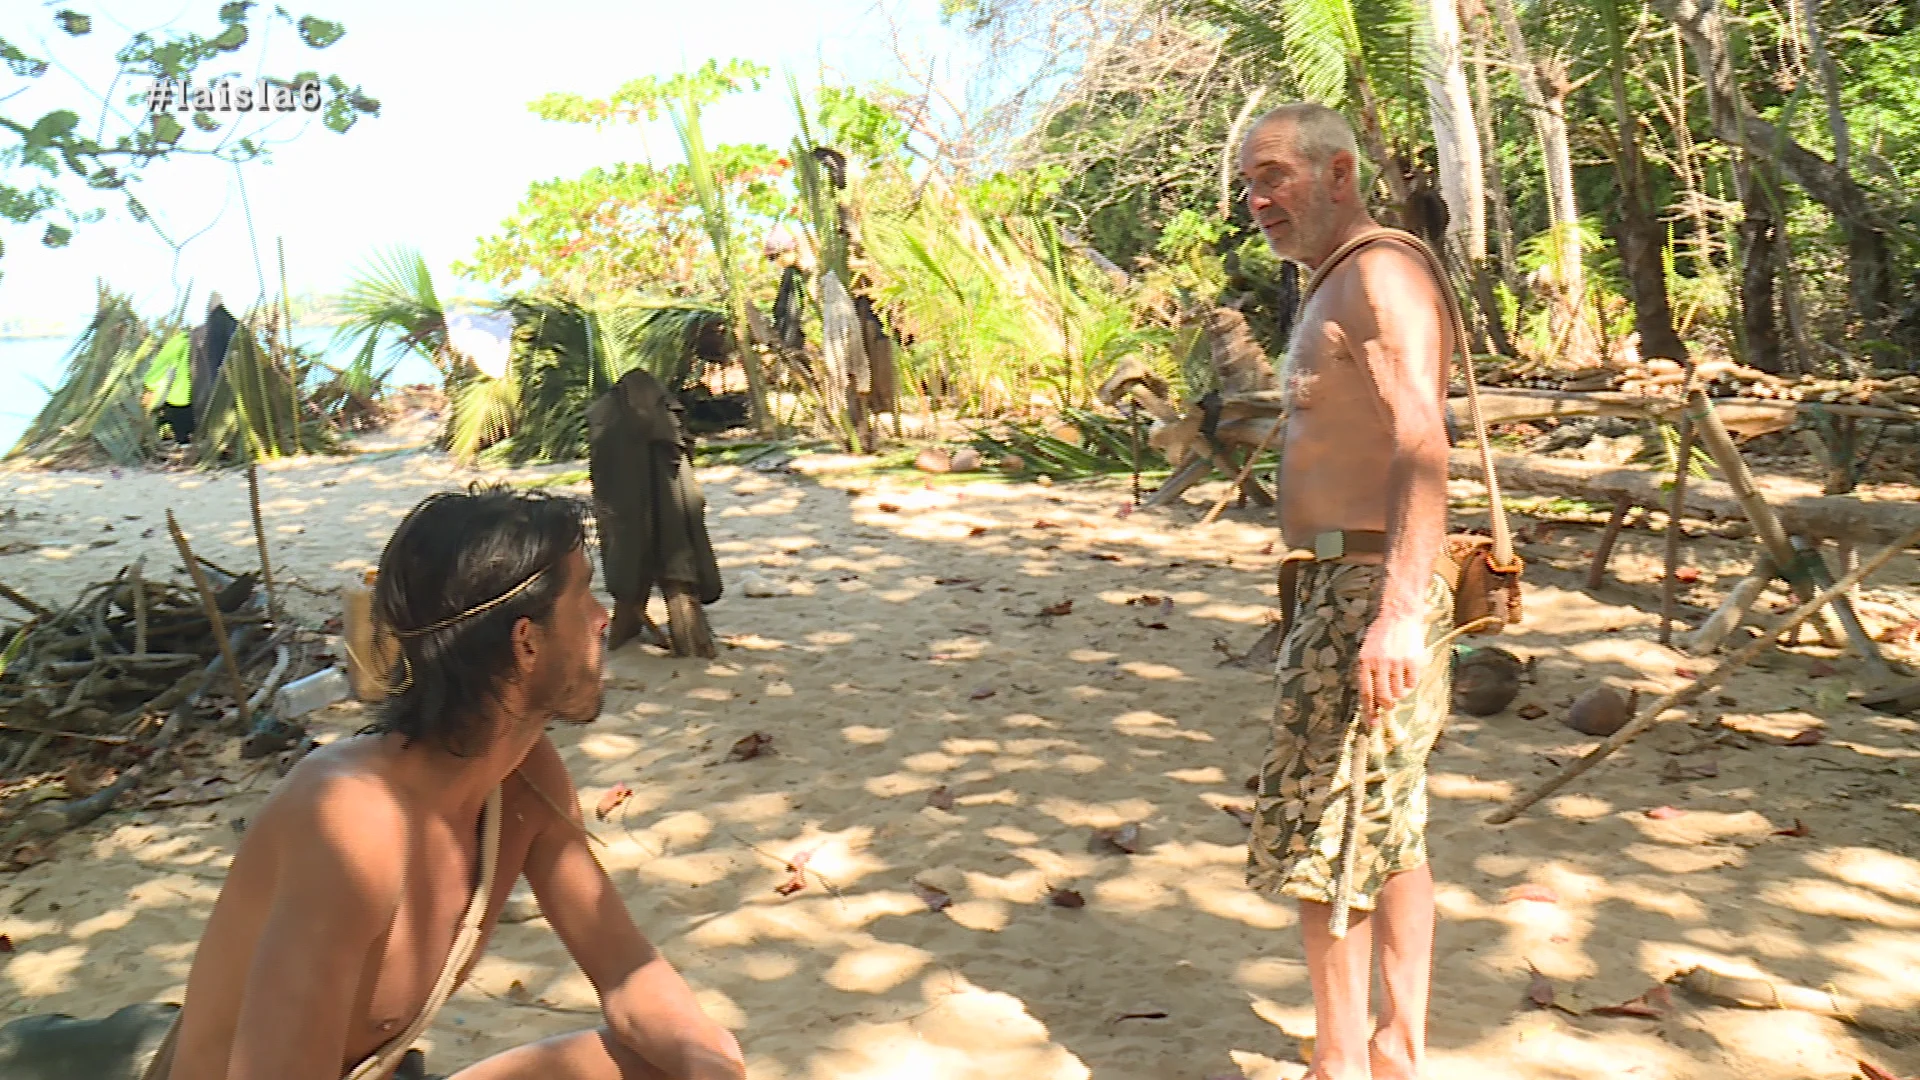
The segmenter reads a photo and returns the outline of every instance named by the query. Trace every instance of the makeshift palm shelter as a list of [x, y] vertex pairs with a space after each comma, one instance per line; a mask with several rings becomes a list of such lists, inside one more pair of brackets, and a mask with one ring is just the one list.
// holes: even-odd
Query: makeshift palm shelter
[[[179, 313], [151, 322], [140, 317], [128, 297], [100, 286], [95, 315], [67, 354], [62, 379], [6, 458], [52, 467], [81, 467], [106, 463], [125, 467], [160, 458], [162, 442], [154, 416], [143, 403], [148, 369], [164, 343], [181, 329]], [[225, 358], [205, 389], [192, 446], [192, 460], [202, 464], [227, 464], [330, 450], [336, 445], [328, 416], [300, 401], [288, 363], [262, 346], [254, 329], [243, 322], [225, 352]]]

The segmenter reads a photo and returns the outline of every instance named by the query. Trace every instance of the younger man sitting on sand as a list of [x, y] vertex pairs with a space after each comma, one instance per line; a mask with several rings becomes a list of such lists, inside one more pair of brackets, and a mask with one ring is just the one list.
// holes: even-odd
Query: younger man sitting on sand
[[403, 520], [382, 555], [376, 604], [402, 643], [396, 692], [371, 730], [312, 752], [279, 785], [245, 835], [195, 956], [183, 1010], [148, 1075], [153, 1080], [385, 1080], [433, 1013], [471, 971], [516, 879], [526, 876], [543, 912], [599, 995], [604, 1025], [513, 1049], [457, 1073], [457, 1080], [596, 1078], [631, 1080], [743, 1080], [745, 1067], [735, 1038], [704, 1014], [680, 976], [641, 934], [587, 843], [574, 789], [545, 727], [552, 722], [590, 724], [602, 709], [602, 636], [608, 614], [590, 592], [582, 507], [574, 500], [478, 488], [428, 497]]

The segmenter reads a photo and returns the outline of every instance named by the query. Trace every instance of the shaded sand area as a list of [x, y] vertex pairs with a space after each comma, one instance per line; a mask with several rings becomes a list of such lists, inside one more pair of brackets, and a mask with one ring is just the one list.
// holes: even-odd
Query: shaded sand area
[[[1218, 484], [1171, 512], [1119, 518], [1120, 487], [971, 484], [724, 467], [701, 472], [730, 593], [709, 612], [724, 645], [719, 662], [670, 659], [635, 645], [609, 658], [606, 714], [590, 729], [557, 731], [606, 863], [635, 915], [747, 1048], [754, 1080], [1167, 1080], [1292, 1076], [1312, 1017], [1293, 910], [1243, 888], [1245, 784], [1263, 748], [1270, 690], [1261, 674], [1222, 665], [1215, 639], [1246, 649], [1272, 605], [1272, 535], [1249, 512], [1195, 529]], [[1709, 701], [1697, 725], [1666, 724], [1511, 827], [1484, 826], [1488, 809], [1593, 743], [1555, 723], [1570, 698], [1599, 679], [1656, 693], [1702, 667], [1652, 643], [1656, 536], [1630, 532], [1616, 561], [1624, 582], [1591, 597], [1577, 587], [1597, 529], [1564, 525], [1535, 534], [1528, 622], [1501, 642], [1537, 664], [1514, 710], [1486, 720], [1457, 717], [1433, 758], [1433, 842], [1441, 908], [1432, 1037], [1435, 1080], [1789, 1080], [1851, 1076], [1858, 1056], [1902, 1074], [1920, 1073], [1920, 1046], [1876, 1042], [1829, 1018], [1708, 1006], [1677, 994], [1675, 1011], [1656, 1020], [1586, 1016], [1699, 962], [1838, 991], [1884, 1007], [1920, 1008], [1920, 725], [1847, 702], [1854, 661], [1811, 650], [1774, 657]], [[0, 1019], [50, 1009], [95, 1016], [132, 1001], [175, 998], [239, 832], [274, 778], [236, 760], [231, 740], [212, 740], [186, 776], [214, 801], [183, 807], [128, 806], [55, 845], [51, 860], [0, 878]], [[239, 569], [254, 559], [241, 474], [0, 473], [0, 580], [51, 602], [141, 555], [173, 565], [162, 512], [171, 505], [205, 555]], [[276, 563], [314, 591], [331, 589], [374, 561], [396, 519], [422, 495], [479, 476], [435, 455], [267, 466], [262, 476]], [[592, 994], [543, 920], [500, 927], [487, 957], [430, 1031], [430, 1066], [444, 1072], [518, 1042], [595, 1023]], [[1702, 603], [1746, 570], [1745, 546], [1706, 539], [1692, 543]], [[1137, 854], [1091, 852], [1093, 829], [1137, 823]], [[337, 612], [333, 597], [292, 590], [288, 607], [311, 626]], [[351, 733], [368, 715], [346, 704], [317, 717], [319, 731]], [[1530, 964], [1574, 1013], [1528, 1005]], [[734, 742], [756, 731], [772, 736], [772, 754], [727, 761]], [[790, 594], [749, 599], [735, 585], [750, 569]], [[1920, 568], [1903, 556], [1875, 583], [1913, 588]], [[805, 852], [812, 875], [788, 896], [784, 863]], [[621, 784], [634, 793], [603, 821], [590, 811]], [[1781, 745], [1810, 726], [1825, 731], [1817, 745]], [[1083, 908], [1048, 903], [1054, 889], [1078, 892]], [[565, 469], [492, 474], [523, 482]]]

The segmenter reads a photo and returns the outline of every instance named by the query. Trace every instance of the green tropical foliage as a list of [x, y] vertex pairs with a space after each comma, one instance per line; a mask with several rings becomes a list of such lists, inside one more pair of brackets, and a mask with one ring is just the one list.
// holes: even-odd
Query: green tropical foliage
[[[324, 78], [312, 71], [267, 75], [261, 40], [270, 21], [286, 21], [309, 50], [327, 49], [346, 33], [341, 24], [243, 0], [220, 3], [195, 31], [167, 26], [128, 32], [109, 72], [88, 72], [84, 63], [66, 64], [53, 52], [37, 57], [20, 44], [0, 38], [0, 59], [16, 84], [0, 100], [0, 220], [37, 228], [41, 244], [56, 248], [68, 245], [77, 226], [100, 220], [107, 197], [118, 199], [136, 221], [154, 222], [131, 185], [153, 166], [179, 156], [211, 156], [236, 163], [258, 159], [274, 146], [259, 113], [148, 111], [146, 90], [160, 80], [210, 82], [208, 73], [245, 67], [272, 85], [316, 100], [323, 127], [344, 134], [364, 116], [377, 116], [381, 103], [336, 74]], [[84, 81], [77, 100], [34, 117], [10, 115], [4, 106], [56, 68]], [[90, 36], [96, 29], [92, 16], [66, 9], [45, 12], [45, 27], [68, 39]]]

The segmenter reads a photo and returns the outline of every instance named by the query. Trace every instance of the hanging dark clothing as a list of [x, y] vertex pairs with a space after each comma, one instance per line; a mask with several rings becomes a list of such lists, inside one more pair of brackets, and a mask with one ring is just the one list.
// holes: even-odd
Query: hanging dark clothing
[[804, 289], [801, 271], [797, 267], [789, 266], [784, 269], [774, 304], [774, 320], [775, 330], [781, 342], [789, 348], [798, 350], [804, 347], [804, 332], [802, 318]]
[[193, 427], [198, 427], [211, 394], [214, 380], [224, 363], [227, 351], [237, 331], [238, 323], [223, 305], [212, 308], [205, 323], [191, 331], [189, 367], [192, 393]]
[[671, 581], [687, 585], [702, 603], [712, 603], [722, 595], [722, 583], [704, 520], [705, 503], [692, 466], [693, 440], [681, 424], [682, 405], [646, 370], [638, 369], [629, 372], [588, 408], [590, 474], [606, 587], [618, 602], [644, 604], [654, 584]]

